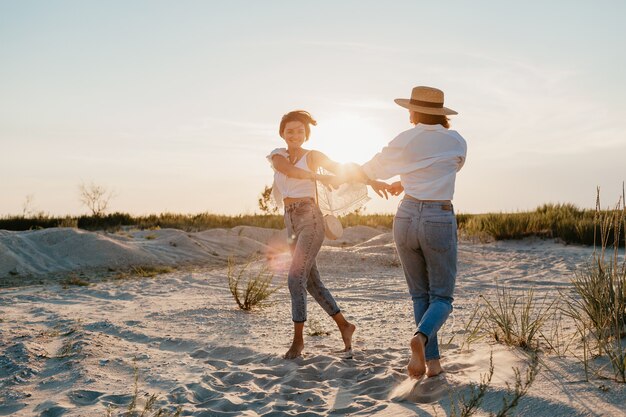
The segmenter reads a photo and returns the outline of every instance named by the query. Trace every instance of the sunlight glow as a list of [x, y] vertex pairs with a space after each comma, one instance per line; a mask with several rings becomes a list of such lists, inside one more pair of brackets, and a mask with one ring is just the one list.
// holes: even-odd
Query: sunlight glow
[[310, 142], [307, 147], [323, 152], [332, 160], [343, 163], [350, 162], [363, 163], [368, 161], [381, 149], [382, 145], [388, 143], [388, 139], [382, 128], [373, 120], [351, 113], [335, 114], [327, 118], [318, 118], [318, 126], [313, 128]]

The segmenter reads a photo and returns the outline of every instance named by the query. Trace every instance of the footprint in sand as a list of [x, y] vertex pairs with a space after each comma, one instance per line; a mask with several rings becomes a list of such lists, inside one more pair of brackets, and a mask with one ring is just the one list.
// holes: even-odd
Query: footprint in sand
[[83, 390], [75, 390], [67, 394], [68, 398], [75, 404], [79, 406], [83, 406], [95, 404], [103, 393], [97, 391]]
[[26, 407], [27, 404], [23, 403], [15, 403], [9, 404], [5, 403], [0, 405], [0, 414], [1, 416], [8, 415], [12, 415], [25, 407]]
[[101, 398], [101, 401], [106, 405], [110, 404], [116, 406], [125, 406], [131, 403], [133, 396], [129, 394], [121, 394], [119, 395], [108, 395]]
[[40, 412], [39, 416], [52, 417], [57, 417], [63, 415], [68, 409], [64, 407], [60, 406], [56, 403], [52, 401], [46, 401], [35, 407], [35, 411]]
[[395, 388], [390, 394], [389, 399], [398, 402], [404, 401], [418, 403], [431, 403], [439, 400], [445, 396], [453, 389], [454, 385], [446, 374], [444, 373], [434, 377], [423, 377], [419, 379], [408, 378]]

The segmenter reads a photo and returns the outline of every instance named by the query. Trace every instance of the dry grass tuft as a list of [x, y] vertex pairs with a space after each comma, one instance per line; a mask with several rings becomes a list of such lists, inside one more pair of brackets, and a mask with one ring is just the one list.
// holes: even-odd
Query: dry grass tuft
[[75, 274], [72, 274], [65, 279], [61, 281], [61, 283], [64, 289], [70, 288], [68, 287], [70, 286], [87, 286], [91, 284], [86, 280]]
[[247, 273], [248, 269], [253, 261], [252, 259], [247, 262], [236, 271], [233, 259], [229, 257], [228, 266], [228, 272], [229, 288], [232, 295], [240, 309], [248, 311], [254, 307], [262, 305], [272, 294], [278, 290], [278, 287], [270, 288], [274, 275], [269, 269], [267, 265], [263, 265], [258, 271]]
[[114, 279], [125, 279], [135, 277], [147, 278], [154, 277], [158, 275], [169, 273], [175, 270], [171, 267], [165, 266], [155, 266], [145, 265], [141, 266], [133, 266], [128, 270], [124, 272], [121, 272], [114, 276]]

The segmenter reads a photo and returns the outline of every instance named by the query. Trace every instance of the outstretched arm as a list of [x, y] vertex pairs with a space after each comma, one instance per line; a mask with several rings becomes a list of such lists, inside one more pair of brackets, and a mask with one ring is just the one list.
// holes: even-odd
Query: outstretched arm
[[318, 151], [311, 151], [310, 155], [311, 157], [310, 161], [312, 166], [315, 170], [320, 167], [335, 174], [337, 180], [340, 184], [348, 182], [355, 182], [368, 183], [368, 177], [360, 170], [358, 165], [350, 163], [346, 164], [342, 164], [334, 161], [323, 153]]
[[335, 178], [332, 183], [333, 186], [338, 186], [344, 183], [351, 182], [360, 182], [368, 185], [381, 197], [388, 199], [387, 190], [389, 186], [388, 184], [380, 181], [370, 180], [360, 166], [354, 163], [342, 164], [335, 162], [319, 151], [311, 151], [312, 163], [315, 167], [322, 167], [335, 174]]
[[315, 173], [313, 172], [304, 170], [300, 168], [296, 167], [287, 160], [288, 159], [281, 155], [272, 155], [272, 163], [275, 169], [285, 175], [292, 178], [301, 179], [306, 179], [315, 180]]
[[316, 172], [309, 171], [296, 167], [292, 164], [282, 155], [272, 155], [272, 163], [275, 169], [290, 178], [302, 179], [306, 179], [314, 181], [319, 181], [327, 187], [334, 182], [334, 176], [317, 174]]

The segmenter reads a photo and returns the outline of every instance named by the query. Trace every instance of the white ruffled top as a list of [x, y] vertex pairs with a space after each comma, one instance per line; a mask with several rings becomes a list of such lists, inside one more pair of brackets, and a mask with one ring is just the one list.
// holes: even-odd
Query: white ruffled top
[[[316, 187], [317, 193], [318, 204], [323, 214], [332, 214], [336, 216], [344, 215], [354, 211], [364, 206], [366, 202], [370, 200], [367, 193], [367, 188], [365, 184], [353, 183], [355, 184], [344, 184], [336, 190], [330, 191], [320, 183], [309, 180], [291, 178], [280, 172], [274, 168], [272, 159], [274, 155], [280, 155], [288, 159], [290, 158], [286, 148], [276, 148], [266, 157], [274, 170], [274, 180], [272, 188], [272, 198], [275, 204], [279, 209], [283, 209], [283, 199], [288, 197], [295, 198], [311, 197], [316, 199]], [[308, 165], [308, 151], [295, 165], [296, 167], [307, 171], [311, 171]], [[323, 174], [327, 173], [321, 167], [318, 173]]]

